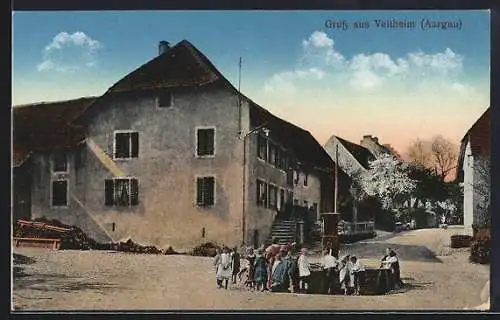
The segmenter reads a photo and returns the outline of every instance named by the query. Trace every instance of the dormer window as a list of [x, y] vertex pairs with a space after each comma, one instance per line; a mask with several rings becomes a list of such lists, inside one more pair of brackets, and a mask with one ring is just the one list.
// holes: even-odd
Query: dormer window
[[157, 100], [157, 104], [159, 108], [165, 108], [173, 106], [173, 94], [171, 90], [163, 90], [159, 95]]

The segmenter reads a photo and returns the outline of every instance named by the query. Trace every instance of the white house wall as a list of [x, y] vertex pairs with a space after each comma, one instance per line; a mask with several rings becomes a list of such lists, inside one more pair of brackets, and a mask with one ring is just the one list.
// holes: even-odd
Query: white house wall
[[474, 164], [474, 160], [472, 155], [470, 141], [468, 141], [465, 149], [463, 165], [464, 179], [463, 183], [464, 191], [463, 207], [464, 213], [464, 227], [466, 233], [472, 235], [473, 215], [474, 209], [473, 194], [474, 172], [473, 168]]

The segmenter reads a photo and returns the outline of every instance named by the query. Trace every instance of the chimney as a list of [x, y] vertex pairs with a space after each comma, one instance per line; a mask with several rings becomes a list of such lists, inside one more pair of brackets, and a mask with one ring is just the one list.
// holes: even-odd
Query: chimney
[[159, 55], [161, 55], [165, 53], [170, 47], [170, 46], [169, 42], [165, 41], [160, 41], [159, 44]]
[[367, 141], [371, 141], [372, 139], [372, 135], [364, 135], [362, 140], [360, 142], [361, 145]]

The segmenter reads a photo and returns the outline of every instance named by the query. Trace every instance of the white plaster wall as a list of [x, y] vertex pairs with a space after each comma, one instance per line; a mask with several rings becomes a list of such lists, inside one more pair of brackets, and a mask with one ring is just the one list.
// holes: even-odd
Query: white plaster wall
[[466, 145], [463, 164], [464, 180], [464, 203], [463, 207], [464, 213], [464, 225], [465, 233], [472, 235], [473, 213], [474, 209], [473, 202], [473, 184], [474, 178], [473, 169], [474, 161], [471, 150], [470, 141]]

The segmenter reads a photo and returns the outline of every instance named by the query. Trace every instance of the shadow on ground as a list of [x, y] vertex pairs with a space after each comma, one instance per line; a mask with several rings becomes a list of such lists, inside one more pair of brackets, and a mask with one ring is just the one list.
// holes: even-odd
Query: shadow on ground
[[46, 292], [54, 291], [63, 292], [69, 292], [85, 290], [94, 290], [103, 293], [107, 290], [112, 289], [126, 289], [115, 284], [103, 282], [91, 282], [83, 280], [80, 278], [69, 277], [61, 274], [40, 274], [32, 275], [24, 273], [22, 277], [14, 277], [13, 286], [13, 290], [34, 290]]
[[430, 250], [425, 246], [392, 244], [371, 242], [357, 242], [359, 243], [345, 244], [341, 245], [341, 254], [346, 253], [355, 255], [363, 259], [381, 259], [385, 254], [385, 249], [389, 246], [397, 253], [399, 258], [403, 261], [411, 261], [430, 262], [443, 263], [440, 259], [436, 257], [435, 253]]

